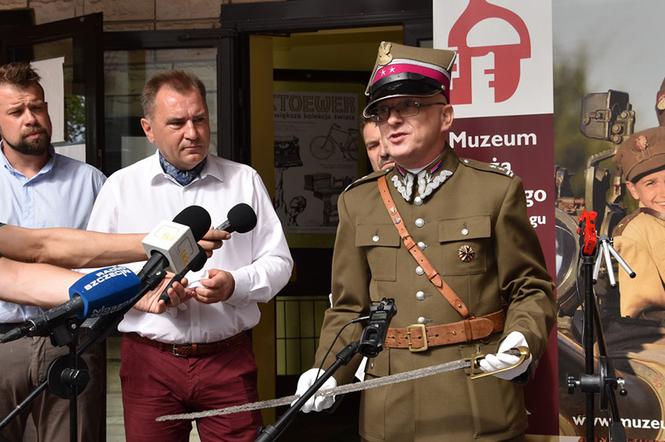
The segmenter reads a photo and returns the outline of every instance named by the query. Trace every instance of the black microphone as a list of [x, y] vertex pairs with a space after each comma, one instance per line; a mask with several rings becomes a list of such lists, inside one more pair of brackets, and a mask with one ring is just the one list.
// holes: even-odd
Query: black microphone
[[375, 357], [383, 348], [383, 346], [391, 319], [396, 313], [396, 307], [392, 298], [384, 298], [377, 303], [373, 303], [370, 307], [370, 311], [368, 323], [364, 330], [359, 342], [358, 352], [367, 357]]
[[[245, 233], [253, 229], [256, 225], [257, 220], [256, 215], [252, 207], [245, 203], [239, 203], [230, 209], [227, 215], [227, 220], [218, 226], [215, 230], [224, 230], [230, 233], [234, 232]], [[173, 283], [182, 279], [190, 269], [192, 271], [197, 271], [201, 269], [208, 258], [202, 249], [192, 262], [192, 265], [184, 269], [176, 274], [169, 283], [160, 296], [160, 300], [162, 300], [168, 305], [170, 300], [166, 291], [172, 287]]]
[[252, 207], [244, 203], [239, 203], [230, 209], [227, 216], [227, 220], [215, 228], [218, 230], [224, 230], [230, 233], [234, 232], [245, 233], [251, 230], [256, 226], [257, 220], [256, 214]]
[[159, 299], [164, 301], [168, 306], [170, 299], [167, 292], [169, 288], [171, 288], [175, 282], [182, 280], [189, 271], [198, 271], [202, 269], [207, 259], [207, 255], [201, 246], [199, 246], [199, 252], [189, 264], [180, 272], [174, 275], [173, 277], [161, 294]]
[[173, 222], [189, 226], [196, 241], [198, 241], [203, 238], [209, 229], [212, 223], [210, 215], [207, 210], [200, 206], [194, 205], [187, 207], [180, 212], [173, 218]]

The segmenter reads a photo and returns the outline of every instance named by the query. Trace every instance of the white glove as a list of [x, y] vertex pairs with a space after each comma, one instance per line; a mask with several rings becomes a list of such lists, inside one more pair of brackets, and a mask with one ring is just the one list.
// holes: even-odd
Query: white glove
[[[318, 412], [331, 407], [334, 403], [336, 396], [318, 397], [314, 395], [307, 400], [301, 409], [302, 412], [307, 413], [313, 410]], [[302, 374], [298, 380], [296, 394], [298, 396], [302, 396], [317, 379], [317, 374], [320, 376], [324, 371], [317, 368], [312, 368]], [[331, 375], [320, 388], [319, 390], [333, 388], [337, 386], [337, 382]]]
[[[528, 348], [528, 344], [523, 334], [517, 331], [513, 331], [507, 335], [498, 348], [497, 354], [488, 354], [479, 363], [481, 371], [489, 372], [508, 367], [517, 363], [520, 357], [504, 353], [512, 348], [523, 347]], [[505, 380], [511, 380], [519, 376], [527, 370], [532, 360], [532, 356], [530, 355], [523, 363], [518, 366], [494, 375], [498, 378]]]

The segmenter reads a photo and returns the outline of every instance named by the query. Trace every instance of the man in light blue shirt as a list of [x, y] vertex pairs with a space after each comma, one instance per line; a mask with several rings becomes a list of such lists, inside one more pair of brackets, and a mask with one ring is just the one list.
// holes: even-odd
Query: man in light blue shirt
[[[38, 74], [27, 63], [11, 63], [0, 67], [0, 222], [31, 228], [60, 227], [85, 228], [95, 199], [106, 178], [101, 172], [90, 165], [56, 154], [51, 144], [51, 123]], [[51, 361], [59, 355], [67, 353], [69, 349], [52, 347], [48, 337], [23, 338], [1, 346], [0, 370], [3, 374], [3, 382], [0, 386], [0, 419], [4, 417], [40, 383]], [[101, 402], [104, 398], [104, 363], [102, 346], [97, 344], [84, 359], [90, 370], [91, 381], [79, 398], [79, 420], [78, 440], [99, 440], [104, 431]], [[31, 412], [40, 440], [57, 441], [69, 441], [68, 401], [49, 394], [41, 394], [33, 403]], [[39, 308], [0, 301], [0, 332], [5, 332], [16, 324], [39, 312]], [[13, 441], [22, 441], [27, 415], [14, 419], [4, 430], [3, 436]]]

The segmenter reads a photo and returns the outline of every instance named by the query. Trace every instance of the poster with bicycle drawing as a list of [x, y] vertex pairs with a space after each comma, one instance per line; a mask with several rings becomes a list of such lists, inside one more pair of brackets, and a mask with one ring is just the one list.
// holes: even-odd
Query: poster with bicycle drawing
[[287, 233], [334, 233], [338, 222], [337, 197], [357, 177], [359, 148], [362, 144], [358, 127], [358, 95], [353, 93], [291, 92], [280, 92], [273, 95], [275, 131], [274, 140], [276, 176], [274, 206]]

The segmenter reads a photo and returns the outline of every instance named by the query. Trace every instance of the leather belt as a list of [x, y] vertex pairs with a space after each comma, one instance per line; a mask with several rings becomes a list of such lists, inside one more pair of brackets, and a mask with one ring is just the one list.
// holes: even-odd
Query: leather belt
[[432, 347], [468, 342], [487, 337], [495, 333], [503, 331], [505, 319], [505, 312], [502, 310], [483, 316], [447, 324], [435, 325], [414, 324], [404, 328], [389, 328], [387, 334], [384, 345], [388, 348], [407, 348], [413, 352], [420, 352]]
[[130, 333], [125, 333], [124, 336], [136, 342], [154, 347], [162, 351], [170, 353], [175, 356], [184, 358], [195, 357], [203, 357], [219, 353], [231, 347], [250, 342], [250, 338], [247, 332], [242, 332], [223, 340], [210, 343], [174, 344], [169, 344], [149, 339], [138, 334], [132, 332]]

